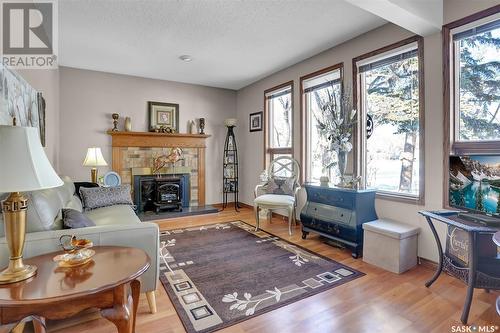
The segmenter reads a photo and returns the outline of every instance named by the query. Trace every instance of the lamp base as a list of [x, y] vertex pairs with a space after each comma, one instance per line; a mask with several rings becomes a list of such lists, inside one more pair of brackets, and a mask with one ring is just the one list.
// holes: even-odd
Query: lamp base
[[98, 173], [97, 168], [92, 168], [91, 171], [91, 180], [93, 183], [97, 183], [98, 179]]
[[36, 274], [37, 267], [32, 265], [24, 265], [17, 269], [12, 269], [9, 267], [0, 273], [0, 285], [13, 283], [21, 281], [28, 279]]
[[5, 232], [5, 237], [9, 250], [9, 264], [7, 268], [0, 273], [0, 284], [7, 284], [17, 282], [28, 279], [36, 274], [37, 267], [30, 265], [24, 265], [22, 259], [25, 240], [27, 200], [23, 195], [18, 192], [13, 192], [6, 200], [2, 202]]

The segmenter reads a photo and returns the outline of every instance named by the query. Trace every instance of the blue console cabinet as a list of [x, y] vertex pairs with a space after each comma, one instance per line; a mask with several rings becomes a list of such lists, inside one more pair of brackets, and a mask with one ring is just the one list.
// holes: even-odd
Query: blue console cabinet
[[362, 254], [363, 234], [362, 224], [377, 219], [374, 202], [375, 200], [376, 191], [371, 189], [361, 190], [357, 190], [322, 186], [310, 184], [305, 184], [305, 188], [307, 193], [307, 201], [300, 215], [302, 227], [302, 238], [305, 239], [310, 232], [314, 232], [343, 245], [352, 250], [352, 255], [355, 259]]

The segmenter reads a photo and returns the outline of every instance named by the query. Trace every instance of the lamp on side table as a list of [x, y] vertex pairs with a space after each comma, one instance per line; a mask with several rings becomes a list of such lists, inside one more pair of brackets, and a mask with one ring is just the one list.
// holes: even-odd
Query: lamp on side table
[[102, 166], [107, 166], [107, 162], [105, 161], [100, 148], [96, 147], [90, 147], [92, 148], [88, 148], [87, 154], [85, 159], [83, 163], [83, 166], [91, 167], [91, 180], [94, 184], [98, 182], [98, 172], [97, 167]]
[[2, 202], [2, 206], [5, 229], [5, 235], [10, 254], [8, 267], [0, 273], [0, 284], [12, 283], [28, 279], [36, 274], [36, 266], [22, 264], [26, 225], [26, 213], [28, 201], [20, 192], [27, 191], [32, 191], [62, 186], [63, 182], [56, 173], [49, 162], [41, 145], [39, 134], [36, 128], [30, 127], [0, 126], [0, 155], [2, 159], [0, 166], [0, 192], [11, 192], [10, 196]]

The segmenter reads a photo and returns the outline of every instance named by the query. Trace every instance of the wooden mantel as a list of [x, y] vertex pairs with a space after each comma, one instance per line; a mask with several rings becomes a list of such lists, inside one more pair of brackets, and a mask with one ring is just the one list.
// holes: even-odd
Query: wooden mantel
[[211, 135], [201, 134], [192, 134], [170, 133], [142, 132], [109, 131], [106, 133], [112, 136], [112, 147], [175, 147], [206, 148], [205, 141]]
[[196, 148], [198, 151], [198, 203], [200, 206], [205, 205], [205, 161], [206, 139], [211, 135], [201, 134], [162, 133], [150, 132], [135, 132], [113, 131], [106, 131], [112, 138], [112, 169], [119, 174], [122, 169], [122, 158], [121, 154], [122, 148], [132, 147], [147, 148], [162, 148], [167, 147]]

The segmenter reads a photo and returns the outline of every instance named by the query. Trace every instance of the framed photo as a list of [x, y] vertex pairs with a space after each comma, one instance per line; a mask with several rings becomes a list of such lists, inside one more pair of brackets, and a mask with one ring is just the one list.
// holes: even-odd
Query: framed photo
[[249, 131], [252, 132], [258, 131], [262, 131], [263, 127], [263, 112], [257, 112], [255, 113], [251, 113], [249, 116]]
[[168, 103], [154, 102], [148, 101], [149, 119], [149, 125], [150, 131], [157, 131], [161, 129], [170, 129], [174, 132], [179, 132], [179, 104]]

